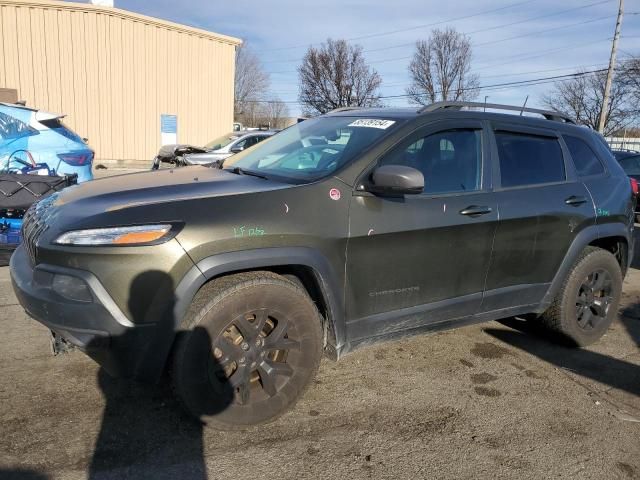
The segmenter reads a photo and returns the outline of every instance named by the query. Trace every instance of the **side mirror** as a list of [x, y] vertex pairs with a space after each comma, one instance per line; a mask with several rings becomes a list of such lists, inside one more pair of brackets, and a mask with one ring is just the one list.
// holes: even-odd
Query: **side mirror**
[[414, 168], [400, 165], [383, 165], [375, 169], [372, 176], [373, 184], [369, 186], [368, 190], [374, 193], [398, 195], [405, 194], [420, 194], [424, 189], [424, 177], [421, 171]]
[[232, 153], [238, 153], [243, 151], [244, 149], [244, 147], [242, 146], [235, 146], [230, 149], [231, 154]]

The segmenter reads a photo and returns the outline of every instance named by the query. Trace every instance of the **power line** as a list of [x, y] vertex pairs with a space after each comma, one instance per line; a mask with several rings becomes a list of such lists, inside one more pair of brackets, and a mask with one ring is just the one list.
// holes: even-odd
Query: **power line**
[[536, 31], [524, 34], [506, 38], [475, 44], [473, 46], [475, 47], [488, 45], [512, 40], [542, 33], [547, 33], [552, 31], [561, 30], [572, 27], [577, 26], [593, 23], [600, 21], [607, 20], [616, 17], [610, 15], [609, 16], [601, 17], [594, 19], [586, 21], [578, 22], [573, 24], [541, 30]]
[[[480, 86], [476, 88], [471, 88], [461, 89], [461, 91], [475, 91], [488, 90], [508, 87], [525, 86], [532, 86], [542, 84], [568, 80], [591, 74], [599, 73], [607, 70], [605, 69], [599, 69], [583, 72], [579, 72], [571, 74], [542, 77], [533, 79], [510, 82], [506, 82]], [[399, 94], [397, 95], [390, 95], [375, 97], [379, 99], [390, 99], [407, 98], [412, 97], [412, 95], [406, 94]], [[275, 103], [280, 101], [274, 100], [247, 100], [246, 103]], [[302, 104], [298, 101], [281, 101], [282, 103], [291, 104]], [[436, 94], [442, 92], [435, 92]]]
[[[614, 0], [603, 0], [596, 2], [581, 6], [550, 13], [531, 18], [485, 28], [465, 33], [468, 35], [476, 34], [525, 23], [588, 8], [613, 1]], [[542, 30], [521, 36], [526, 36], [547, 31], [552, 31], [556, 29], [566, 28], [592, 22], [604, 20], [612, 16], [606, 16], [584, 22], [580, 22], [562, 27], [558, 27], [547, 30]], [[363, 50], [363, 53], [368, 53], [415, 45], [415, 42], [412, 42], [374, 49]], [[262, 63], [291, 63], [300, 61], [301, 57], [296, 59], [280, 60], [266, 60]], [[510, 7], [503, 7], [503, 8], [473, 15], [468, 17], [461, 17], [450, 21], [455, 21], [464, 18], [469, 18], [482, 15]], [[444, 23], [448, 21], [442, 21], [420, 27], [424, 27], [435, 26]], [[397, 33], [412, 30], [419, 27], [413, 27], [408, 29], [398, 30], [391, 33]], [[510, 40], [510, 39], [504, 39], [493, 42], [487, 42], [482, 45]], [[350, 41], [366, 37], [349, 38], [345, 40]], [[392, 34], [388, 32], [381, 34], [373, 34], [373, 36]]]
[[[454, 18], [437, 22], [406, 28], [383, 32], [344, 39], [350, 41], [359, 40], [389, 35], [414, 30], [431, 27], [443, 24], [476, 17], [527, 4], [532, 3], [537, 0], [525, 0], [495, 9], [488, 10], [474, 14]], [[317, 45], [323, 42], [313, 42], [315, 43], [301, 45], [282, 47], [259, 51], [256, 53], [263, 53], [267, 52], [288, 50], [307, 47], [310, 45]], [[611, 0], [604, 0], [601, 4], [605, 1], [613, 1]]]
[[548, 55], [546, 54], [551, 53], [573, 49], [582, 48], [588, 46], [598, 43], [611, 40], [610, 38], [605, 38], [603, 39], [595, 40], [591, 42], [576, 44], [571, 45], [542, 51], [538, 51], [537, 53], [532, 55], [528, 54], [519, 54], [515, 56], [509, 57], [508, 56], [509, 60], [505, 62], [487, 65], [483, 66], [484, 67], [474, 69], [474, 71], [484, 70], [488, 68], [493, 68], [497, 66], [507, 65], [512, 63], [515, 61], [519, 61], [526, 60], [543, 56]]
[[[483, 76], [483, 79], [513, 77], [518, 76], [552, 72], [564, 71], [568, 70], [574, 72], [585, 69], [606, 69], [607, 64], [592, 64], [590, 65], [586, 65], [539, 70], [507, 74]], [[412, 84], [407, 81], [387, 84], [382, 84], [379, 88], [406, 87]], [[284, 95], [297, 95], [298, 92], [290, 90], [286, 91], [282, 90], [283, 91], [274, 91], [269, 93]]]
[[[482, 77], [484, 80], [492, 78], [499, 78], [510, 77], [533, 74], [539, 73], [543, 73], [563, 71], [567, 71], [567, 70], [575, 72], [583, 69], [602, 68], [606, 68], [607, 65], [603, 64], [593, 64], [589, 65], [586, 65], [570, 67], [565, 67], [550, 69], [539, 70], [515, 73], [503, 74], [487, 76]], [[382, 88], [392, 87], [397, 86], [408, 86], [412, 84], [405, 81], [406, 82], [401, 82], [390, 84], [381, 85]], [[282, 93], [295, 93], [294, 92], [287, 92], [279, 92]]]
[[[522, 60], [530, 58], [535, 58], [546, 54], [569, 49], [581, 48], [587, 46], [597, 43], [610, 40], [610, 38], [604, 38], [591, 42], [576, 44], [547, 50], [537, 51], [537, 53], [533, 55], [526, 53], [522, 53], [508, 58], [515, 60]], [[405, 60], [413, 58], [413, 54], [409, 56], [399, 57], [370, 61], [366, 63], [373, 64], [384, 63], [394, 61]], [[288, 71], [268, 72], [271, 74], [288, 74], [297, 73], [297, 70], [286, 70]], [[475, 70], [481, 70], [510, 63], [511, 61], [482, 67]]]
[[[472, 35], [476, 34], [525, 23], [578, 10], [589, 8], [613, 0], [606, 0], [598, 2], [557, 12], [555, 12], [531, 18], [485, 28], [469, 32], [462, 32], [468, 35]], [[591, 20], [546, 30], [540, 30], [527, 34], [521, 35], [522, 37], [557, 29], [566, 28], [592, 22], [599, 21], [609, 18], [613, 16], [607, 16]], [[395, 48], [415, 45], [415, 42], [376, 49], [363, 50], [363, 53], [366, 53], [385, 50]], [[473, 46], [478, 46], [510, 40], [518, 37], [510, 37], [512, 38], [498, 40], [475, 45]]]

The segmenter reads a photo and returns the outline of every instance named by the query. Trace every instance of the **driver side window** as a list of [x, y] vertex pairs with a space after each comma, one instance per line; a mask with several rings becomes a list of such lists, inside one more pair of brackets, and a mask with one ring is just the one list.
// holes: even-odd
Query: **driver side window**
[[241, 148], [245, 149], [249, 147], [254, 144], [250, 140], [254, 137], [245, 137], [247, 138], [241, 140], [234, 145], [233, 148]]
[[479, 190], [481, 182], [482, 143], [481, 136], [481, 130], [473, 129], [456, 129], [442, 131], [419, 138], [409, 145], [395, 150], [381, 161], [381, 165], [401, 165], [415, 168], [423, 173], [425, 182], [424, 194], [429, 194], [462, 192]]

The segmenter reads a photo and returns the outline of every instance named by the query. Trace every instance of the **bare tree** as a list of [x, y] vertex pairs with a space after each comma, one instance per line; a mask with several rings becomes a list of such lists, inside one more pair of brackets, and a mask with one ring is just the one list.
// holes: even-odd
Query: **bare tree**
[[267, 93], [270, 83], [269, 75], [264, 71], [260, 60], [249, 48], [246, 43], [239, 46], [236, 50], [236, 57], [234, 86], [235, 90], [234, 99], [234, 119], [243, 123], [248, 123], [247, 120], [253, 117], [258, 106], [258, 102], [263, 99]]
[[[578, 122], [594, 129], [598, 128], [600, 115], [603, 108], [603, 102], [606, 79], [606, 70], [593, 73], [579, 72], [574, 78], [556, 83], [552, 92], [543, 97], [543, 102], [550, 108], [571, 114]], [[616, 76], [612, 85], [609, 104], [605, 116], [605, 123], [604, 134], [609, 135], [613, 132], [630, 125], [639, 118], [638, 108], [634, 109], [631, 100], [633, 92], [625, 79], [625, 75]]]
[[361, 46], [348, 44], [345, 40], [335, 40], [329, 39], [318, 48], [310, 47], [298, 69], [300, 86], [299, 99], [303, 107], [305, 114], [309, 115], [325, 113], [335, 108], [352, 106], [367, 107], [380, 105], [379, 87], [381, 83], [381, 78], [377, 72], [366, 64]]
[[636, 105], [640, 105], [640, 57], [632, 57], [624, 62], [622, 68], [622, 79], [630, 90]]
[[468, 37], [449, 27], [445, 30], [433, 30], [431, 36], [428, 41], [421, 40], [416, 43], [416, 50], [409, 66], [409, 71], [412, 81], [411, 86], [407, 88], [407, 93], [411, 102], [423, 105], [427, 105], [437, 101], [460, 100], [471, 100], [478, 95], [479, 79], [477, 75], [471, 73], [472, 49]]
[[289, 115], [289, 110], [285, 102], [279, 99], [275, 99], [263, 103], [259, 106], [256, 122], [253, 126], [269, 125], [270, 128], [281, 129], [287, 126]]

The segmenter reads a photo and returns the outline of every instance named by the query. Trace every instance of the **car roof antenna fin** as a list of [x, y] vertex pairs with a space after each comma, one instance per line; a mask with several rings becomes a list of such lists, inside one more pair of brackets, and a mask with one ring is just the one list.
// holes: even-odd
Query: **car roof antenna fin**
[[529, 97], [529, 95], [527, 95], [525, 99], [524, 103], [520, 112], [520, 116], [523, 116], [523, 113], [526, 107], [527, 102]]

